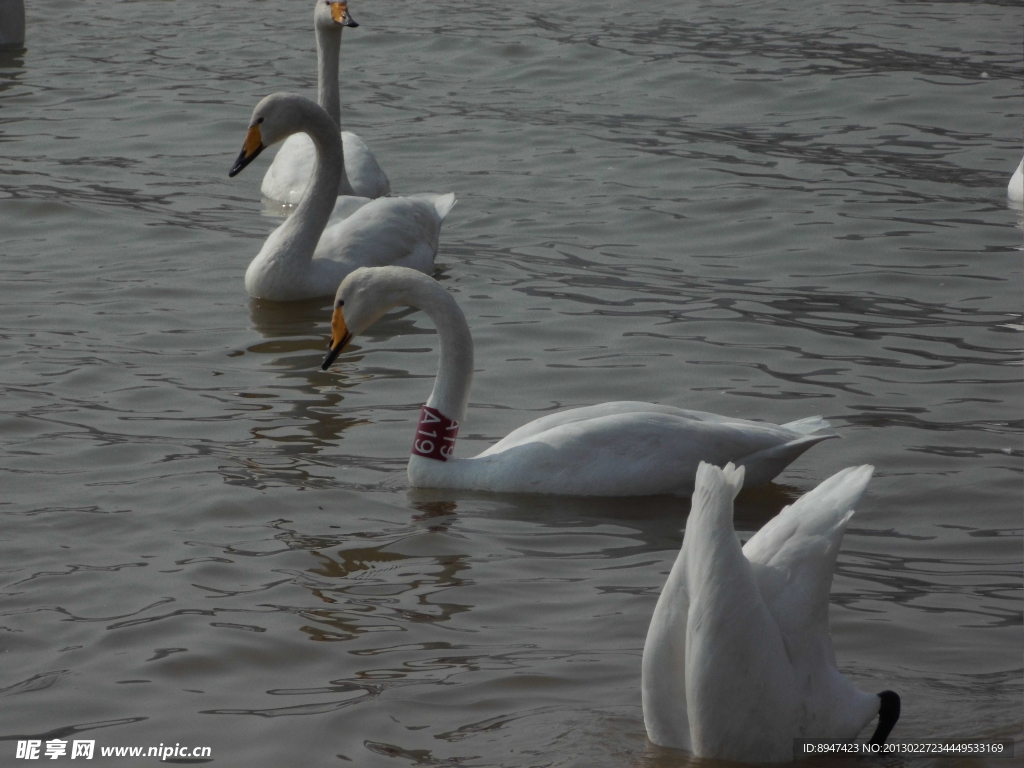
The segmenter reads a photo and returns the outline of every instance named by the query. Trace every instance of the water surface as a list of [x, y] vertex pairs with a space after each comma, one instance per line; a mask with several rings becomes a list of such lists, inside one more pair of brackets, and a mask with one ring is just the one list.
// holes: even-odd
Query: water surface
[[[316, 92], [308, 3], [36, 2], [28, 7], [28, 48], [0, 54], [0, 386], [0, 580], [0, 754], [13, 755], [17, 738], [91, 738], [100, 746], [186, 743], [211, 747], [220, 765], [499, 766], [683, 766], [688, 757], [646, 742], [640, 700], [640, 656], [652, 608], [680, 543], [689, 501], [561, 499], [408, 490], [404, 472], [413, 426], [436, 369], [437, 336], [422, 313], [397, 312], [372, 328], [327, 374], [318, 369], [328, 334], [329, 302], [276, 305], [248, 300], [241, 275], [275, 223], [258, 194], [266, 158], [229, 180], [253, 105], [270, 91]], [[1021, 214], [1005, 202], [1005, 185], [1022, 152], [1022, 54], [1016, 2], [702, 3], [454, 3], [353, 4], [360, 28], [344, 32], [343, 118], [373, 149], [398, 193], [456, 191], [460, 201], [444, 226], [437, 275], [465, 309], [476, 341], [476, 377], [459, 453], [471, 456], [522, 423], [557, 408], [634, 398], [779, 423], [821, 413], [844, 435], [804, 455], [772, 485], [741, 495], [736, 524], [744, 539], [785, 505], [842, 467], [871, 462], [878, 471], [844, 541], [832, 590], [831, 622], [840, 668], [865, 690], [897, 689], [904, 701], [894, 740], [1015, 738], [1022, 749]]]

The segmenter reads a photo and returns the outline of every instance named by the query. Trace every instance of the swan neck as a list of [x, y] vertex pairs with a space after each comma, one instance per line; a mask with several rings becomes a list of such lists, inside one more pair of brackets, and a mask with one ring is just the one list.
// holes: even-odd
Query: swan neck
[[316, 154], [312, 174], [304, 195], [295, 211], [280, 228], [284, 237], [280, 242], [287, 250], [289, 256], [303, 262], [310, 261], [333, 210], [341, 182], [341, 170], [344, 160], [341, 138], [335, 125], [322, 110], [313, 108], [311, 104], [309, 109], [301, 109], [300, 114], [300, 131], [309, 135], [313, 142]]
[[473, 374], [473, 342], [465, 316], [453, 297], [439, 285], [431, 280], [415, 305], [424, 311], [434, 323], [437, 330], [440, 347], [439, 367], [434, 386], [426, 405], [437, 409], [448, 418], [461, 423], [465, 417]]
[[341, 30], [325, 29], [317, 26], [316, 33], [318, 56], [318, 102], [328, 114], [340, 131], [339, 62], [340, 58]]
[[[339, 71], [341, 36], [341, 29], [326, 29], [316, 26], [316, 34], [318, 54], [318, 102], [328, 114], [335, 125], [337, 131], [341, 131], [340, 116]], [[344, 168], [344, 158], [341, 159], [341, 178], [337, 194], [350, 195], [355, 194]]]

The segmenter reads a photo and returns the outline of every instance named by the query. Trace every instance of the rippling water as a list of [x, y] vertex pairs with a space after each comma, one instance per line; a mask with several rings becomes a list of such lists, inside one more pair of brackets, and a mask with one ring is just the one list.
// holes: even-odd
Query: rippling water
[[[687, 501], [555, 499], [407, 490], [404, 471], [412, 429], [436, 368], [436, 335], [422, 314], [395, 313], [377, 325], [327, 374], [318, 369], [328, 333], [328, 302], [276, 305], [250, 302], [242, 286], [243, 270], [273, 225], [257, 193], [265, 159], [234, 180], [226, 177], [257, 99], [276, 89], [315, 93], [314, 53], [307, 1], [171, 3], [29, 3], [27, 50], [0, 53], [0, 380], [3, 396], [0, 418], [0, 752], [6, 765], [18, 738], [89, 738], [101, 745], [205, 744], [222, 765], [681, 766], [687, 757], [646, 742], [639, 697], [640, 657], [651, 609], [681, 540]], [[1022, 68], [1020, 6], [1009, 2], [701, 3], [393, 2], [352, 5], [361, 28], [345, 32], [343, 118], [374, 149], [398, 193], [455, 190], [460, 202], [445, 224], [437, 274], [467, 312], [476, 342], [478, 367], [460, 454], [472, 455], [515, 427], [553, 408], [632, 398], [779, 422], [821, 413], [847, 438], [813, 448], [772, 485], [741, 495], [736, 521], [745, 538], [790, 501], [841, 467], [872, 462], [879, 470], [843, 544], [832, 592], [831, 622], [841, 669], [866, 690], [899, 690], [904, 710], [893, 739], [1014, 738], [1022, 750], [1021, 211], [1007, 206], [1004, 187], [1021, 154]]]

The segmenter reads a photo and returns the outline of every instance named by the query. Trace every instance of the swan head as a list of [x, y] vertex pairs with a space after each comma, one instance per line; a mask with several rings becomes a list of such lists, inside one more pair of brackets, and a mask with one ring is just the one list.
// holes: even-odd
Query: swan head
[[383, 267], [367, 267], [356, 269], [343, 280], [336, 293], [332, 317], [329, 351], [321, 367], [326, 371], [353, 338], [361, 333], [394, 307], [410, 305], [415, 300], [413, 294], [433, 288], [424, 284], [435, 284], [433, 279], [415, 270], [403, 267], [387, 266]]
[[319, 29], [340, 31], [342, 27], [357, 27], [360, 25], [353, 19], [348, 7], [348, 3], [335, 0], [316, 0], [314, 15], [315, 26]]
[[276, 93], [268, 96], [259, 102], [252, 114], [242, 151], [229, 172], [229, 177], [234, 177], [260, 154], [266, 148], [303, 129], [302, 116], [311, 106], [320, 109], [318, 105], [302, 97], [287, 93]]

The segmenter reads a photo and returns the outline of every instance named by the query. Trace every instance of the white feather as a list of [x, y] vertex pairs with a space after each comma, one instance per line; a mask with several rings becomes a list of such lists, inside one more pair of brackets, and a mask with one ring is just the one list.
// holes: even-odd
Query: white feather
[[1014, 202], [1024, 202], [1024, 159], [1022, 159], [1010, 180], [1007, 190], [1007, 195], [1010, 200]]
[[[281, 147], [263, 178], [261, 192], [266, 197], [286, 205], [297, 205], [302, 199], [312, 177], [316, 156], [314, 143], [308, 136], [297, 134], [288, 138]], [[332, 16], [330, 4], [317, 0], [314, 5], [314, 28], [317, 46], [318, 76], [318, 101], [336, 125], [341, 126], [339, 83], [340, 49], [344, 24]], [[341, 130], [341, 136], [344, 154], [343, 170], [339, 194], [373, 199], [391, 194], [390, 181], [372, 153], [361, 139], [352, 132]]]
[[[315, 148], [311, 139], [304, 134], [295, 134], [285, 140], [266, 173], [261, 186], [261, 191], [264, 196], [287, 205], [297, 205], [301, 200], [308, 186], [315, 160]], [[353, 132], [341, 131], [344, 155], [345, 174], [354, 196], [371, 199], [389, 195], [391, 191], [389, 180], [364, 142]]]
[[259, 132], [263, 144], [269, 145], [300, 132], [310, 136], [316, 155], [312, 178], [299, 207], [269, 237], [246, 271], [245, 282], [247, 293], [256, 298], [284, 301], [333, 295], [343, 279], [357, 268], [365, 266], [399, 265], [425, 272], [432, 271], [442, 222], [455, 203], [455, 194], [427, 194], [372, 199], [337, 195], [341, 177], [341, 141], [327, 113], [312, 101], [290, 94], [276, 94], [266, 97], [255, 109], [249, 126]]
[[744, 469], [729, 465], [723, 470], [703, 462], [699, 469], [683, 545], [656, 606], [646, 640], [642, 666], [642, 689], [645, 725], [653, 743], [688, 750], [701, 757], [760, 762], [792, 760], [793, 738], [852, 740], [879, 711], [880, 697], [859, 691], [838, 672], [828, 630], [828, 598], [835, 562], [844, 530], [874, 471], [870, 466], [844, 469], [774, 517], [741, 549], [732, 525], [733, 499], [743, 484]]
[[[408, 464], [409, 482], [418, 487], [462, 488], [491, 491], [580, 495], [621, 496], [690, 493], [700, 460], [745, 465], [747, 485], [767, 482], [812, 445], [838, 435], [820, 417], [782, 426], [655, 404], [625, 401], [608, 403], [553, 413], [520, 427], [476, 457], [439, 460], [413, 454]], [[357, 335], [393, 306], [414, 306], [428, 313], [438, 330], [441, 352], [437, 379], [427, 404], [454, 421], [463, 421], [472, 380], [473, 345], [466, 319], [456, 302], [436, 281], [415, 272], [394, 267], [354, 271], [340, 286], [335, 300], [349, 333]], [[353, 217], [371, 209], [373, 202], [360, 209]]]

